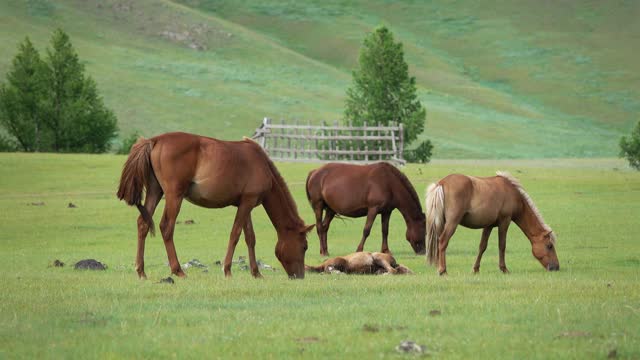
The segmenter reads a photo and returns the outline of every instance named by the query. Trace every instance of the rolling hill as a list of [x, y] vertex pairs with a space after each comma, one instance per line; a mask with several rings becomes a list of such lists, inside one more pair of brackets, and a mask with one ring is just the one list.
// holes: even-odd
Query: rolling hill
[[436, 158], [531, 158], [616, 156], [620, 136], [627, 133], [640, 118], [640, 65], [636, 54], [640, 36], [640, 2], [630, 1], [448, 1], [332, 1], [128, 0], [7, 0], [0, 2], [0, 76], [3, 80], [19, 43], [28, 35], [44, 56], [52, 30], [61, 26], [69, 35], [88, 71], [96, 80], [107, 105], [116, 112], [123, 137], [136, 130], [147, 136], [173, 130], [189, 131], [227, 139], [250, 135], [263, 117], [311, 122], [341, 118], [345, 95], [364, 35], [379, 24], [386, 24], [403, 43], [411, 74], [417, 78], [420, 98], [427, 109], [426, 137], [434, 141]]

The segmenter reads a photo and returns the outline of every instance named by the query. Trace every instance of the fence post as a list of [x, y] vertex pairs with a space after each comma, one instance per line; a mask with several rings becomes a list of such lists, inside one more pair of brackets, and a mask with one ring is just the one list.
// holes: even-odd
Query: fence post
[[266, 139], [268, 131], [270, 120], [267, 116], [263, 120], [263, 127], [262, 125], [263, 131], [263, 135], [261, 140], [261, 144], [262, 148], [266, 150]]
[[403, 124], [401, 123], [399, 123], [399, 144], [398, 155], [398, 159], [403, 160], [403, 152], [404, 146], [403, 148], [404, 142], [404, 137]]

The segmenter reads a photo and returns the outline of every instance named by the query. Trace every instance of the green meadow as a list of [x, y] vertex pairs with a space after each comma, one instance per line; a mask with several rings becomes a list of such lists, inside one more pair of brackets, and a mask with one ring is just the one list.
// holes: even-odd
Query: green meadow
[[[216, 261], [223, 259], [235, 208], [208, 210], [184, 203], [174, 237], [180, 262], [197, 259], [208, 266], [208, 272], [193, 267], [172, 285], [158, 282], [170, 275], [161, 237], [148, 238], [146, 256], [147, 281], [138, 280], [134, 268], [137, 211], [116, 200], [115, 193], [124, 156], [98, 155], [2, 154], [0, 158], [0, 231], [2, 282], [0, 301], [0, 358], [331, 358], [362, 356], [373, 358], [415, 358], [394, 350], [401, 341], [412, 340], [426, 347], [425, 358], [604, 358], [614, 353], [618, 358], [640, 358], [640, 290], [639, 253], [640, 173], [629, 170], [622, 160], [609, 159], [533, 160], [440, 160], [428, 165], [410, 165], [403, 168], [422, 198], [426, 185], [454, 171], [489, 177], [497, 170], [507, 170], [519, 178], [558, 237], [559, 272], [547, 273], [532, 256], [529, 243], [514, 224], [509, 231], [506, 262], [512, 273], [505, 275], [498, 270], [497, 235], [493, 233], [478, 276], [471, 273], [481, 232], [460, 228], [451, 241], [447, 257], [449, 276], [439, 277], [422, 256], [415, 256], [404, 238], [404, 224], [398, 212], [391, 216], [390, 246], [396, 258], [416, 273], [408, 276], [361, 276], [308, 274], [304, 280], [289, 280], [274, 255], [275, 233], [262, 207], [254, 209], [253, 218], [257, 238], [256, 257], [276, 270], [262, 270], [264, 279], [255, 279], [235, 264], [232, 279], [225, 279]], [[334, 256], [355, 251], [365, 219], [335, 220], [329, 232], [329, 250]], [[311, 223], [313, 216], [304, 194], [304, 179], [315, 164], [278, 164], [296, 201], [302, 218]], [[74, 271], [73, 263], [91, 257], [108, 265], [107, 271]], [[316, 233], [309, 234], [308, 265], [322, 262]], [[365, 249], [373, 252], [380, 247], [380, 222], [378, 218]], [[234, 257], [246, 256], [246, 247], [241, 240]], [[48, 267], [55, 259], [67, 264], [63, 267]]]

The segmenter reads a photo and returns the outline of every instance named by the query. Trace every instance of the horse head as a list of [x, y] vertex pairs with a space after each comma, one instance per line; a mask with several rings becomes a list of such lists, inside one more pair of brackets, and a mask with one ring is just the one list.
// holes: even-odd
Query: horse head
[[424, 213], [421, 213], [421, 217], [416, 221], [414, 221], [408, 224], [406, 234], [406, 239], [410, 244], [416, 254], [423, 255], [426, 253], [425, 239], [426, 235], [426, 218]]
[[310, 225], [295, 229], [290, 229], [278, 233], [278, 241], [276, 245], [275, 254], [278, 259], [291, 279], [303, 279], [305, 274], [304, 257], [308, 246], [306, 236], [308, 232], [312, 230], [315, 225]]
[[555, 236], [551, 230], [540, 235], [532, 237], [532, 253], [534, 257], [538, 259], [544, 268], [550, 271], [555, 271], [559, 270], [559, 263], [556, 252], [555, 245]]

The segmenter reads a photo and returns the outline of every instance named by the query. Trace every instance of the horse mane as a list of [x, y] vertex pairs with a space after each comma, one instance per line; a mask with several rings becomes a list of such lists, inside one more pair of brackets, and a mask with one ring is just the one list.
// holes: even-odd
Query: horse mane
[[422, 208], [420, 199], [414, 187], [404, 173], [399, 170], [394, 166], [385, 162], [380, 164], [385, 164], [400, 180], [410, 194], [410, 195], [413, 200], [417, 205], [422, 213]]
[[268, 155], [260, 145], [252, 139], [245, 137], [242, 139], [245, 141], [250, 142], [260, 149], [261, 153], [264, 155], [273, 177], [277, 185], [282, 192], [287, 204], [281, 204], [284, 205], [288, 205], [290, 214], [292, 214], [297, 226], [305, 226], [304, 221], [300, 218], [296, 203], [293, 198], [287, 185], [286, 182]]
[[537, 208], [528, 194], [524, 189], [519, 181], [508, 172], [502, 171], [497, 171], [496, 175], [503, 178], [507, 180], [517, 189], [533, 212], [536, 217], [542, 225], [545, 231], [549, 231], [551, 240], [555, 245], [556, 238], [552, 230], [544, 221], [540, 212]]

